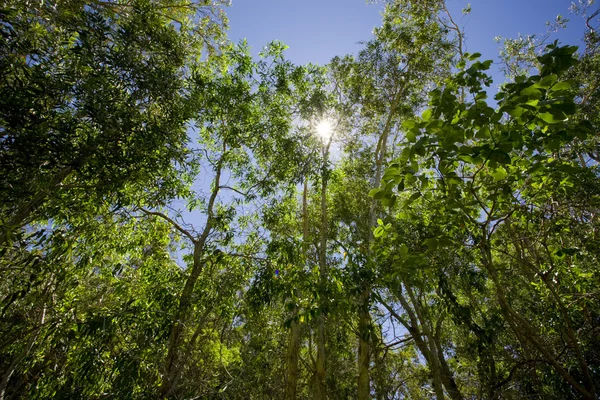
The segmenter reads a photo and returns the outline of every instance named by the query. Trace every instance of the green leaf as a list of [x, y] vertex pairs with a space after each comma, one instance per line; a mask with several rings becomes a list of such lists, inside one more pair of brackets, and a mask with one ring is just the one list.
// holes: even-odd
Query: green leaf
[[405, 121], [401, 125], [404, 130], [409, 130], [415, 127], [417, 124], [414, 120], [410, 119]]
[[468, 60], [473, 61], [481, 57], [481, 53], [480, 53], [477, 52], [472, 54], [466, 53], [465, 56]]
[[557, 80], [557, 76], [556, 74], [552, 74], [547, 76], [543, 78], [537, 83], [533, 86], [536, 87], [540, 88], [544, 88], [546, 89], [551, 87]]
[[396, 200], [396, 196], [392, 195], [391, 196], [387, 196], [382, 198], [381, 201], [382, 205], [387, 207], [391, 207], [395, 204]]
[[437, 249], [439, 245], [439, 240], [435, 238], [429, 238], [424, 241], [424, 243], [428, 248], [429, 251], [433, 251]]
[[406, 200], [405, 205], [408, 206], [414, 202], [416, 200], [421, 197], [421, 193], [417, 192], [415, 193], [414, 193]]
[[555, 115], [551, 113], [540, 113], [539, 112], [538, 117], [544, 121], [550, 124], [555, 124], [563, 121], [566, 118], [559, 118]]
[[478, 130], [475, 136], [478, 139], [486, 139], [490, 138], [490, 129], [486, 126]]
[[531, 86], [522, 90], [520, 93], [521, 96], [527, 96], [529, 100], [536, 99], [540, 99], [542, 96], [542, 92], [537, 88], [533, 86]]
[[403, 258], [405, 258], [408, 254], [409, 250], [406, 244], [402, 243], [400, 246], [399, 251], [399, 255]]
[[492, 174], [493, 178], [497, 181], [505, 179], [508, 175], [507, 171], [502, 167], [499, 167], [493, 171]]
[[403, 179], [402, 181], [401, 181], [397, 184], [397, 188], [398, 192], [402, 192], [403, 191], [405, 187], [405, 183]]
[[555, 92], [567, 90], [571, 89], [572, 85], [573, 84], [569, 81], [563, 81], [557, 83], [553, 86], [552, 86], [550, 91], [553, 92]]
[[388, 168], [385, 172], [382, 178], [383, 182], [387, 182], [394, 179], [395, 177], [399, 175], [399, 172], [397, 168]]
[[493, 161], [502, 164], [510, 164], [511, 160], [510, 156], [506, 152], [499, 150], [493, 150], [489, 157], [490, 161]]
[[429, 121], [431, 118], [433, 113], [432, 109], [426, 109], [422, 114], [422, 119], [425, 121]]
[[416, 140], [416, 135], [414, 131], [415, 130], [410, 130], [406, 132], [406, 138], [409, 143], [414, 143]]

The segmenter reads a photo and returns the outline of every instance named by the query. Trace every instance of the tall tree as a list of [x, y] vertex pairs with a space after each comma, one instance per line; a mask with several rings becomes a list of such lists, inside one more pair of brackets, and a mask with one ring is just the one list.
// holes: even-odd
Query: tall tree
[[[584, 398], [595, 398], [594, 371], [589, 367], [590, 355], [585, 349], [592, 337], [586, 335], [585, 320], [577, 316], [577, 308], [566, 307], [569, 290], [587, 294], [587, 286], [569, 286], [582, 274], [593, 279], [594, 273], [584, 267], [596, 255], [577, 251], [583, 244], [575, 244], [547, 225], [578, 224], [578, 212], [561, 212], [562, 199], [570, 198], [581, 189], [579, 185], [594, 178], [587, 167], [580, 166], [569, 150], [570, 143], [586, 139], [591, 131], [589, 121], [570, 121], [568, 116], [575, 112], [573, 83], [562, 79], [575, 61], [572, 56], [577, 48], [552, 46], [538, 60], [542, 66], [539, 75], [519, 77], [498, 94], [499, 107], [496, 111], [486, 103], [482, 86], [492, 82], [483, 72], [492, 63], [476, 61], [477, 55], [467, 55], [473, 62], [444, 87], [431, 92], [430, 107], [419, 120], [405, 122], [404, 126], [411, 134], [406, 138], [411, 144], [396, 164], [388, 170], [385, 182], [407, 184], [408, 195], [401, 195], [405, 209], [419, 198], [431, 205], [440, 200], [447, 218], [438, 235], [423, 241], [429, 250], [465, 246], [493, 289], [497, 307], [510, 334], [513, 348], [520, 348], [522, 352], [512, 370], [495, 385], [496, 389], [510, 379], [518, 369], [533, 365], [533, 387], [540, 385], [538, 371], [550, 368], [559, 380], [553, 382], [553, 392], [572, 397], [575, 393]], [[459, 303], [445, 288], [453, 307], [462, 307], [463, 322], [468, 322], [469, 309]], [[461, 86], [473, 97], [468, 103], [460, 103], [458, 93]], [[531, 359], [530, 351], [545, 361], [544, 367]], [[568, 270], [563, 267], [567, 256], [576, 268]], [[464, 228], [467, 236], [460, 239], [454, 235]], [[560, 349], [569, 348], [570, 358], [564, 358]], [[531, 303], [531, 299], [544, 304], [543, 309]], [[477, 327], [472, 319], [469, 326], [477, 334]], [[558, 181], [570, 182], [561, 188]], [[494, 351], [497, 346], [489, 346], [486, 351]], [[592, 201], [583, 208], [595, 207]], [[555, 274], [555, 279], [548, 278], [549, 273]]]
[[[0, 81], [2, 141], [0, 149], [0, 166], [4, 177], [0, 189], [3, 198], [1, 242], [4, 246], [15, 232], [36, 218], [53, 217], [68, 198], [72, 201], [66, 205], [72, 209], [83, 206], [87, 199], [102, 199], [110, 197], [112, 201], [128, 201], [122, 189], [129, 185], [149, 186], [153, 184], [166, 187], [175, 180], [172, 162], [185, 156], [185, 124], [189, 116], [185, 103], [187, 64], [198, 57], [206, 46], [216, 46], [222, 40], [224, 17], [218, 13], [218, 2], [95, 2], [88, 4], [79, 1], [31, 3], [18, 1], [3, 10], [1, 67], [4, 75]], [[157, 200], [166, 198], [163, 194], [156, 194]]]

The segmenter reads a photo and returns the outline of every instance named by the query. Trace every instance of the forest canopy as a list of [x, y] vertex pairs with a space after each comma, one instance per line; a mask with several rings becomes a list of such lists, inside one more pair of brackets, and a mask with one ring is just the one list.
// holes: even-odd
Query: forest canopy
[[286, 58], [286, 44], [272, 40], [256, 57], [245, 40], [234, 44], [227, 36], [226, 0], [8, 0], [0, 8], [0, 399], [523, 399], [598, 399], [600, 395], [600, 36], [600, 10], [591, 0], [572, 3], [572, 20], [586, 29], [580, 45], [547, 41], [545, 35], [503, 39], [498, 55], [505, 81], [492, 82], [491, 61], [465, 50], [465, 31], [444, 1], [388, 0], [372, 37], [366, 38], [357, 54], [337, 55], [326, 65], [297, 65]]

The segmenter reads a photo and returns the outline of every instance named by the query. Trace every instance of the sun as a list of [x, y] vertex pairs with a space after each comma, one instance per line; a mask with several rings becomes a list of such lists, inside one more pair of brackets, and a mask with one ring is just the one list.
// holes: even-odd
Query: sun
[[332, 133], [333, 129], [333, 125], [330, 120], [326, 119], [323, 119], [318, 123], [317, 128], [317, 132], [319, 136], [325, 139], [330, 137]]

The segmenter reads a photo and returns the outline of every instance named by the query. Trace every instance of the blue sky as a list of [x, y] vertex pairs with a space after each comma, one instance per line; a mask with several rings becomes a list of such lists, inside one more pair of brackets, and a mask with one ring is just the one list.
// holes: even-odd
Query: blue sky
[[[382, 3], [368, 4], [363, 0], [232, 0], [232, 5], [226, 11], [230, 20], [230, 38], [236, 42], [245, 37], [256, 53], [269, 41], [277, 39], [290, 46], [286, 56], [292, 61], [299, 64], [311, 63], [326, 64], [333, 56], [357, 52], [361, 48], [357, 42], [369, 40], [372, 35], [372, 29], [381, 23], [380, 13], [383, 7]], [[578, 44], [583, 32], [583, 22], [576, 16], [569, 16], [568, 8], [572, 2], [565, 0], [448, 0], [447, 4], [456, 20], [461, 20], [465, 28], [467, 39], [467, 51], [482, 53], [484, 59], [496, 59], [498, 46], [494, 39], [497, 35], [513, 38], [519, 34], [542, 33], [546, 31], [546, 21], [553, 21], [558, 14], [572, 19], [569, 28], [558, 35], [563, 42], [570, 44]], [[464, 18], [461, 11], [470, 2], [472, 9], [472, 13]]]

